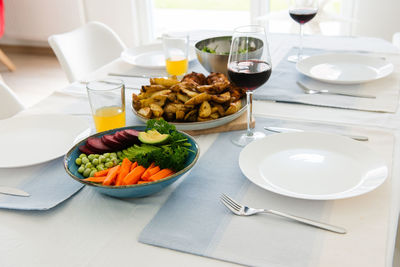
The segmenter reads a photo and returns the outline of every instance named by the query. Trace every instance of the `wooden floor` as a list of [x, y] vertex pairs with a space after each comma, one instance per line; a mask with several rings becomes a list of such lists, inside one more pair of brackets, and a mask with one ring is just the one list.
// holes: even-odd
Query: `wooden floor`
[[63, 87], [67, 85], [68, 81], [55, 56], [48, 54], [38, 54], [6, 52], [7, 56], [11, 59], [16, 66], [17, 70], [13, 72], [8, 71], [4, 65], [0, 64], [0, 74], [7, 85], [18, 95], [25, 106], [30, 107], [52, 93], [55, 90]]

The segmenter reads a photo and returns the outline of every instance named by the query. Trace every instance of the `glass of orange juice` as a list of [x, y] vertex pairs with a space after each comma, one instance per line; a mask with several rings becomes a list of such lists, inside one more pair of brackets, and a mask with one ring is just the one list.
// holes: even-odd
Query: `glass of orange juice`
[[126, 122], [125, 113], [125, 87], [123, 81], [114, 79], [106, 79], [102, 80], [89, 82], [86, 86], [93, 117], [97, 132], [100, 132], [125, 126]]
[[186, 73], [188, 69], [188, 61], [189, 39], [189, 35], [185, 32], [176, 32], [172, 33], [167, 33], [163, 34], [163, 43], [164, 51], [166, 62], [166, 70], [169, 75], [174, 76], [172, 75], [178, 76], [182, 75]]

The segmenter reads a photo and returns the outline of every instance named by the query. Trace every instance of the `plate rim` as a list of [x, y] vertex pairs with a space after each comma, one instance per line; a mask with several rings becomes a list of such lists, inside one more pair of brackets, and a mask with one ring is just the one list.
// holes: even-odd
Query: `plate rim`
[[[161, 43], [151, 43], [153, 44], [148, 44], [135, 47], [128, 47], [123, 50], [120, 55], [121, 59], [125, 62], [134, 66], [149, 69], [163, 69], [165, 68], [165, 64], [161, 66], [136, 64], [131, 58], [135, 58], [140, 55], [144, 53], [153, 52], [163, 52], [163, 44]], [[189, 44], [189, 62], [192, 62], [196, 60], [196, 56], [195, 52], [194, 47]], [[143, 50], [141, 49], [146, 50], [133, 55], [132, 55], [131, 51], [134, 50]]]
[[[238, 118], [239, 117], [246, 111], [247, 107], [246, 99], [242, 97], [241, 102], [242, 100], [242, 107], [240, 110], [233, 114], [215, 119], [207, 121], [199, 122], [169, 122], [168, 120], [168, 123], [175, 125], [176, 129], [181, 131], [202, 130], [209, 129], [221, 126], [230, 122]], [[133, 106], [133, 102], [131, 101], [130, 105], [133, 112], [136, 117], [140, 120], [145, 123], [149, 120], [139, 115]], [[214, 126], [213, 125], [213, 124], [218, 124]], [[218, 123], [221, 122], [220, 124]]]
[[256, 141], [243, 148], [239, 155], [239, 167], [243, 175], [252, 183], [260, 187], [265, 190], [281, 195], [298, 199], [317, 200], [328, 200], [343, 199], [357, 196], [365, 194], [374, 190], [383, 184], [389, 176], [389, 172], [387, 162], [381, 157], [377, 155], [373, 152], [369, 147], [365, 146], [363, 148], [371, 151], [368, 155], [376, 159], [385, 169], [384, 177], [380, 179], [378, 183], [362, 191], [357, 191], [356, 188], [361, 188], [365, 181], [362, 184], [361, 182], [354, 187], [348, 189], [338, 193], [330, 194], [323, 194], [313, 195], [293, 192], [283, 189], [278, 186], [275, 188], [268, 187], [267, 183], [264, 184], [256, 182], [254, 177], [248, 177], [243, 169], [243, 159], [246, 148], [249, 149], [250, 145], [257, 143], [257, 145], [262, 145], [261, 142], [267, 138], [275, 138], [279, 136], [307, 135], [311, 134], [315, 134], [322, 135], [324, 138], [329, 137], [339, 138], [353, 143], [353, 144], [363, 146], [363, 145], [354, 140], [348, 138], [337, 134], [314, 131], [304, 131], [302, 132], [278, 133], [268, 135], [262, 139]]
[[[92, 133], [92, 130], [89, 124], [84, 120], [76, 116], [68, 114], [46, 113], [44, 114], [23, 114], [8, 118], [0, 121], [0, 125], [5, 121], [10, 121], [15, 119], [19, 120], [23, 119], [24, 120], [29, 119], [33, 117], [35, 118], [39, 117], [43, 118], [44, 117], [61, 117], [57, 120], [64, 122], [63, 118], [67, 117], [72, 118], [79, 120], [82, 124], [78, 125], [84, 125], [82, 129], [78, 135], [76, 135], [74, 141], [71, 143], [74, 144], [80, 142], [80, 140], [84, 139]], [[68, 149], [61, 154], [56, 156], [53, 156], [45, 160], [35, 161], [30, 163], [7, 165], [3, 165], [3, 163], [0, 163], [0, 169], [7, 168], [17, 168], [34, 166], [40, 164], [45, 163], [58, 158], [63, 157], [68, 150]]]
[[[361, 53], [324, 53], [322, 54], [312, 55], [296, 63], [296, 70], [302, 74], [313, 79], [324, 82], [328, 83], [337, 84], [358, 84], [365, 83], [381, 79], [386, 77], [393, 73], [394, 69], [393, 63], [384, 58]], [[308, 61], [312, 59], [318, 58], [329, 57], [342, 57], [344, 56], [363, 57], [373, 59], [380, 59], [387, 63], [388, 66], [390, 66], [390, 70], [385, 73], [381, 76], [367, 79], [357, 80], [337, 80], [322, 78], [314, 75], [307, 71], [303, 65]], [[307, 67], [308, 70], [311, 68]]]

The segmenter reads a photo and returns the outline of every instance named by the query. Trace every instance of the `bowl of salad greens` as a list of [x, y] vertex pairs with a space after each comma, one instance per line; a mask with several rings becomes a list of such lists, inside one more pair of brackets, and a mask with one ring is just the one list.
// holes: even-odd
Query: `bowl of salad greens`
[[[220, 36], [218, 37], [208, 38], [197, 42], [195, 45], [195, 49], [198, 60], [205, 69], [209, 72], [213, 72], [222, 73], [227, 75], [227, 65], [230, 51], [230, 47], [232, 39], [232, 36]], [[263, 45], [262, 41], [256, 38], [250, 38], [250, 43], [249, 40], [244, 40], [243, 44], [246, 43], [247, 47], [243, 46], [244, 47], [242, 51], [244, 53], [250, 52], [252, 57], [256, 59], [260, 57], [262, 53], [262, 49]]]
[[79, 142], [67, 152], [64, 158], [64, 168], [71, 178], [80, 183], [93, 188], [101, 193], [115, 197], [124, 198], [144, 197], [157, 193], [177, 180], [190, 170], [195, 164], [199, 156], [199, 148], [194, 138], [176, 129], [174, 125], [170, 124], [163, 120], [152, 119], [147, 122], [146, 126], [130, 126], [97, 133]]

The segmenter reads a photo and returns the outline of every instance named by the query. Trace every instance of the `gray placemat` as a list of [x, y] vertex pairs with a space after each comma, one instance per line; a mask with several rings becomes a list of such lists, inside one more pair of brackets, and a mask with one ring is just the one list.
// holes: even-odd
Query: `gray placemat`
[[[314, 244], [318, 241], [317, 231], [313, 228], [294, 224], [287, 221], [274, 218], [257, 222], [265, 224], [266, 232], [270, 239], [265, 245], [270, 245], [272, 241], [276, 246], [268, 247], [268, 252], [262, 247], [251, 249], [253, 236], [238, 242], [236, 248], [222, 246], [227, 239], [225, 231], [233, 216], [219, 201], [220, 193], [225, 193], [240, 201], [249, 189], [263, 191], [262, 194], [268, 197], [272, 206], [277, 202], [288, 203], [298, 210], [305, 211], [304, 206], [311, 210], [315, 220], [320, 218], [326, 207], [326, 201], [295, 200], [256, 188], [241, 173], [238, 162], [239, 154], [242, 148], [231, 144], [230, 137], [238, 132], [221, 133], [204, 155], [200, 159], [191, 172], [172, 194], [148, 225], [144, 228], [139, 237], [140, 242], [148, 244], [237, 263], [248, 265], [280, 266], [278, 262], [282, 255], [291, 254], [290, 264], [285, 266], [297, 266], [302, 258], [312, 258], [310, 247], [319, 247]], [[268, 125], [282, 125], [281, 121], [262, 118], [257, 118], [256, 130], [263, 131], [262, 127]], [[284, 246], [274, 241], [282, 238], [294, 239], [290, 244], [284, 243]], [[242, 245], [248, 247], [242, 256], [240, 252]]]
[[0, 208], [20, 210], [47, 210], [52, 208], [71, 197], [83, 187], [83, 185], [73, 180], [65, 171], [63, 165], [63, 159], [62, 157], [43, 164], [40, 164], [40, 166], [21, 168], [10, 169], [6, 170], [8, 174], [7, 177], [2, 177], [2, 183], [8, 179], [16, 178], [21, 173], [28, 173], [16, 187], [17, 187], [29, 193], [30, 197], [24, 197], [4, 195], [0, 195]]
[[[297, 53], [297, 48], [292, 48], [276, 67], [273, 66], [272, 74], [268, 82], [254, 91], [254, 100], [269, 100], [292, 103], [297, 103], [320, 106], [381, 112], [389, 112], [393, 113], [397, 111], [400, 88], [400, 80], [398, 75], [400, 59], [399, 55], [391, 54], [385, 54], [384, 57], [395, 65], [395, 74], [392, 74], [385, 78], [370, 82], [361, 84], [349, 85], [340, 85], [320, 82], [307, 77], [296, 70], [296, 64], [286, 60], [287, 57]], [[312, 95], [306, 94], [295, 82], [300, 81], [312, 89], [328, 89], [334, 92], [347, 92], [369, 94], [377, 97], [374, 99], [333, 95]], [[315, 55], [329, 53], [360, 53], [379, 56], [384, 56], [381, 54], [368, 53], [364, 51], [330, 51], [318, 49], [304, 48], [304, 54], [311, 55]]]

